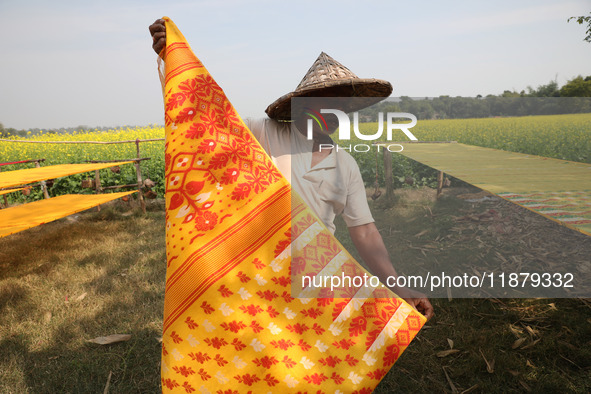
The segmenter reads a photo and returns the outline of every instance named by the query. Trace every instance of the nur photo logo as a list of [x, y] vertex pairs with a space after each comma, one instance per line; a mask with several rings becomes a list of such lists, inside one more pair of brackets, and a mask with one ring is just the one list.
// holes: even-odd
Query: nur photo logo
[[[306, 106], [303, 113], [308, 117], [306, 135], [308, 140], [312, 140], [314, 135], [314, 128], [316, 124], [322, 133], [331, 133], [335, 130], [330, 130], [326, 119], [322, 114], [327, 114], [336, 116], [338, 123], [338, 141], [344, 141], [351, 140], [351, 128], [355, 137], [363, 141], [375, 141], [381, 138], [385, 131], [387, 141], [393, 141], [393, 136], [395, 131], [402, 131], [407, 138], [412, 141], [419, 141], [409, 129], [417, 125], [417, 120], [416, 116], [410, 113], [402, 112], [378, 112], [377, 131], [371, 134], [365, 134], [360, 131], [359, 124], [359, 112], [352, 113], [353, 120], [352, 123], [348, 114], [341, 110], [332, 108], [324, 108], [317, 111]], [[367, 144], [358, 144], [346, 146], [329, 144], [320, 144], [320, 150], [332, 148], [358, 152], [366, 152], [370, 150], [371, 146]], [[390, 152], [399, 152], [403, 150], [402, 145], [398, 144], [385, 145]], [[401, 119], [409, 119], [411, 122], [399, 123]], [[377, 145], [378, 149], [382, 145]]]

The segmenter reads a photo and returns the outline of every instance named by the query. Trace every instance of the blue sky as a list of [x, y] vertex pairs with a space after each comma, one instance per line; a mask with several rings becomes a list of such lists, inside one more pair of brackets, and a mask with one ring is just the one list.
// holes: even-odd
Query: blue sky
[[291, 1], [103, 1], [99, 2], [0, 0], [0, 23], [4, 32], [0, 78], [0, 121], [5, 127], [42, 128], [88, 126], [144, 125], [163, 122], [162, 95], [148, 27], [155, 19], [167, 14], [177, 24], [198, 56], [213, 75], [243, 117], [263, 117], [266, 106], [278, 97], [293, 90], [321, 51], [326, 52], [362, 78], [388, 79], [394, 86], [393, 96], [471, 96], [502, 93], [505, 89], [523, 90], [556, 80], [561, 85], [577, 75], [591, 75], [591, 44], [583, 41], [585, 27], [567, 21], [569, 16], [588, 14], [591, 8], [590, 0], [458, 1]]

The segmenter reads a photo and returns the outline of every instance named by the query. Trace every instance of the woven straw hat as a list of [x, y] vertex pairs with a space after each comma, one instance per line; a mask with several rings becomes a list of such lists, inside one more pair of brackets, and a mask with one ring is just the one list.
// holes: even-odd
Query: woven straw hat
[[328, 55], [322, 52], [294, 91], [281, 97], [267, 107], [266, 112], [269, 117], [278, 120], [286, 121], [291, 120], [290, 99], [297, 97], [360, 97], [369, 98], [365, 100], [351, 100], [352, 104], [347, 108], [343, 108], [348, 112], [356, 111], [376, 103], [391, 94], [393, 89], [389, 82], [377, 79], [363, 79], [358, 77], [346, 67]]

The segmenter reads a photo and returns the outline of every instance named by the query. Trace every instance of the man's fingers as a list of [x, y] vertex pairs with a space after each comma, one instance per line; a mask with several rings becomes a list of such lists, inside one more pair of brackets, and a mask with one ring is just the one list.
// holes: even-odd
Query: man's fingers
[[153, 44], [152, 47], [155, 52], [159, 55], [160, 55], [166, 44], [166, 40], [162, 39]]
[[153, 41], [154, 43], [158, 42], [158, 40], [167, 38], [166, 37], [166, 33], [164, 32], [158, 32], [152, 35]]
[[149, 30], [152, 35], [157, 32], [164, 32], [166, 31], [165, 24], [164, 20], [160, 19], [157, 19], [153, 24], [149, 26]]
[[434, 310], [430, 302], [425, 298], [421, 299], [420, 299], [418, 304], [419, 308], [419, 309], [424, 316], [429, 320], [434, 316]]

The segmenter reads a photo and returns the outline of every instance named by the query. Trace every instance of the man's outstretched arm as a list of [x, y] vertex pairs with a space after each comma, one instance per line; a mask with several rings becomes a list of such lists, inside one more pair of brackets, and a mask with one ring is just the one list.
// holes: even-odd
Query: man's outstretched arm
[[[349, 227], [349, 232], [354, 244], [358, 251], [362, 259], [379, 279], [385, 284], [388, 276], [397, 277], [396, 271], [392, 265], [388, 252], [382, 238], [374, 222], [362, 225]], [[434, 316], [434, 311], [431, 304], [425, 295], [416, 291], [406, 288], [395, 287], [390, 289], [393, 291], [421, 313], [428, 319]]]

